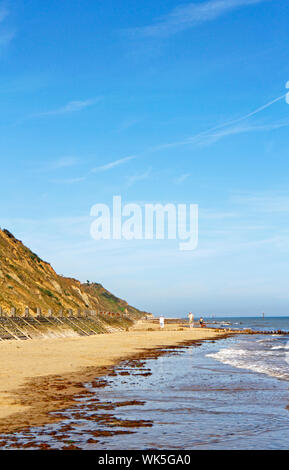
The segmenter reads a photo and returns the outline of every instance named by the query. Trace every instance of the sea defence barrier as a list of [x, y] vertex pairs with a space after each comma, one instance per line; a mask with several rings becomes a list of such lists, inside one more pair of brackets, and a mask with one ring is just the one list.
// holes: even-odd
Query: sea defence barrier
[[[74, 309], [59, 309], [58, 311], [50, 309], [43, 311], [41, 308], [31, 309], [27, 307], [22, 311], [12, 306], [9, 311], [5, 310], [0, 306], [0, 342], [8, 340], [28, 340], [38, 338], [69, 337], [78, 336], [88, 336], [127, 330], [133, 325], [135, 320], [126, 314], [118, 312]], [[217, 332], [226, 333], [230, 335], [289, 335], [289, 331], [275, 330], [271, 330], [233, 329], [226, 327], [212, 327], [208, 325], [208, 329], [213, 329]], [[188, 322], [183, 319], [166, 318], [165, 324], [178, 324], [179, 329], [189, 328]], [[155, 318], [144, 317], [143, 320], [147, 320], [152, 323], [158, 324], [159, 320]], [[195, 327], [199, 326], [197, 321]]]
[[240, 330], [236, 329], [224, 328], [220, 329], [218, 328], [217, 330], [227, 331], [231, 333], [250, 335], [288, 335], [289, 337], [289, 333], [288, 331], [280, 330], [260, 330], [244, 329]]
[[13, 306], [8, 312], [0, 307], [0, 341], [11, 340], [28, 340], [36, 338], [88, 336], [106, 333], [111, 333], [127, 329], [133, 325], [134, 321], [127, 315], [116, 312], [111, 312], [90, 310], [80, 311], [82, 310], [62, 309], [55, 311], [49, 309], [44, 312], [40, 307], [33, 310], [27, 307], [21, 312]]
[[[248, 328], [241, 329], [226, 327], [217, 327], [214, 323], [206, 322], [206, 324], [203, 328], [213, 329], [218, 332], [224, 332], [237, 334], [254, 335], [289, 335], [289, 331], [283, 330], [255, 330]], [[186, 328], [190, 327], [188, 320], [183, 318], [165, 318], [165, 324], [167, 325], [174, 324], [178, 324], [180, 328], [186, 327]], [[159, 318], [148, 318], [148, 321], [155, 324], [159, 324]], [[194, 327], [202, 327], [197, 319], [194, 323]]]

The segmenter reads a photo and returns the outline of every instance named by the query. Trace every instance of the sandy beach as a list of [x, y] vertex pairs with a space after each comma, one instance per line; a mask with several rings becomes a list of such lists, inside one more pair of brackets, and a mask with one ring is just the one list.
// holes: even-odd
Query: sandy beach
[[145, 351], [160, 347], [180, 345], [192, 341], [218, 338], [224, 336], [224, 332], [218, 332], [212, 329], [191, 328], [182, 328], [180, 324], [171, 324], [166, 326], [165, 330], [160, 331], [156, 324], [145, 321], [136, 323], [133, 329], [129, 331], [85, 337], [44, 339], [27, 341], [8, 341], [0, 343], [1, 362], [0, 385], [0, 432], [9, 432], [33, 425], [39, 425], [55, 421], [57, 418], [48, 414], [48, 412], [66, 408], [71, 405], [75, 394], [86, 393], [83, 384], [105, 373], [121, 360], [130, 358]]

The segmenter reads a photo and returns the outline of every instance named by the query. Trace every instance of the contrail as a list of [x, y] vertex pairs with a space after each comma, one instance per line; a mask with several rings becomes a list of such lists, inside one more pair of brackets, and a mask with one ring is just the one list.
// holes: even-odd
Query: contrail
[[182, 141], [177, 142], [169, 144], [160, 145], [150, 150], [158, 150], [164, 148], [190, 144], [199, 138], [205, 136], [211, 132], [240, 122], [249, 118], [257, 114], [262, 111], [271, 106], [275, 103], [281, 100], [287, 96], [288, 92], [265, 104], [261, 106], [249, 113], [245, 115], [240, 117], [215, 126], [201, 132], [197, 134]]
[[287, 93], [286, 93], [282, 95], [269, 102], [249, 113], [239, 118], [225, 122], [225, 123], [215, 126], [200, 133], [188, 139], [190, 139], [191, 140], [215, 130], [240, 122], [249, 118], [255, 115], [274, 104], [275, 103], [286, 97]]

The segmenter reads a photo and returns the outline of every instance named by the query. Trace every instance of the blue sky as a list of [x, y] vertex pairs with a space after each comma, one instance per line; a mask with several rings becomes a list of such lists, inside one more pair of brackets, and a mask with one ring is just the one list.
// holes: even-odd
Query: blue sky
[[[190, 311], [202, 314], [289, 314], [288, 268], [289, 264], [289, 227], [288, 152], [289, 106], [285, 101], [286, 84], [289, 80], [289, 16], [288, 1], [281, 0], [137, 1], [52, 0], [48, 2], [13, 0], [0, 3], [0, 111], [1, 199], [0, 225], [7, 228], [53, 266], [61, 274], [98, 282], [133, 305], [157, 314], [182, 315]], [[199, 243], [197, 251], [180, 252], [176, 241], [94, 241], [90, 235], [90, 208], [97, 203], [111, 204], [113, 195], [121, 195], [124, 203], [199, 203]]]

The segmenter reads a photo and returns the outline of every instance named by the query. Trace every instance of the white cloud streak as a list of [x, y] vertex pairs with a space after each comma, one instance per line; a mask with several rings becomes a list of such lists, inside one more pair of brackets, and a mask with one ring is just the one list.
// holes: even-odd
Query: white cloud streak
[[174, 179], [174, 183], [177, 184], [177, 185], [182, 183], [192, 175], [189, 173], [185, 173], [187, 174], [182, 174], [182, 175]]
[[0, 51], [4, 48], [10, 44], [10, 43], [14, 38], [16, 33], [10, 29], [7, 29], [1, 24], [5, 22], [5, 21], [9, 14], [9, 12], [7, 8], [3, 2], [0, 6], [0, 22], [1, 26], [0, 35]]
[[199, 144], [203, 145], [207, 145], [215, 142], [225, 137], [233, 135], [243, 134], [243, 133], [272, 131], [283, 128], [289, 126], [289, 121], [286, 122], [269, 124], [265, 125], [243, 125], [235, 126], [212, 133], [205, 134], [199, 142]]
[[72, 101], [68, 102], [67, 104], [62, 107], [52, 110], [38, 113], [33, 115], [33, 117], [41, 117], [57, 115], [62, 115], [69, 114], [81, 111], [96, 104], [100, 99], [100, 98], [96, 99], [92, 99], [81, 101], [80, 100]]
[[0, 23], [4, 21], [8, 15], [9, 14], [8, 10], [4, 4], [1, 4], [0, 9]]
[[116, 160], [107, 164], [97, 167], [91, 170], [92, 174], [93, 173], [104, 171], [107, 171], [114, 168], [126, 163], [131, 160], [135, 159], [137, 157], [135, 156], [129, 156], [121, 159]]
[[267, 131], [289, 126], [289, 122], [276, 123], [258, 126], [257, 125], [245, 126], [239, 126], [231, 127], [235, 124], [237, 124], [250, 118], [270, 107], [277, 102], [285, 98], [286, 93], [257, 108], [251, 112], [240, 117], [209, 128], [199, 133], [189, 137], [183, 140], [159, 145], [151, 149], [153, 151], [163, 150], [163, 149], [195, 144], [201, 144], [218, 140], [229, 135], [255, 131]]
[[259, 213], [289, 213], [289, 198], [288, 194], [282, 194], [276, 193], [264, 192], [262, 193], [252, 193], [235, 195], [232, 199], [233, 202], [241, 205], [246, 206], [246, 210]]
[[65, 156], [53, 162], [51, 166], [52, 166], [53, 169], [57, 169], [66, 168], [74, 166], [78, 163], [78, 159], [76, 157], [70, 156]]
[[136, 183], [140, 181], [143, 181], [149, 178], [151, 174], [151, 168], [148, 169], [148, 170], [142, 173], [135, 174], [127, 178], [127, 186], [130, 187]]
[[76, 178], [71, 178], [55, 179], [51, 180], [52, 183], [61, 184], [73, 184], [85, 181], [87, 179], [84, 177], [74, 177]]
[[143, 27], [131, 28], [129, 31], [132, 35], [150, 38], [168, 37], [174, 34], [196, 26], [202, 23], [214, 20], [221, 16], [238, 8], [249, 6], [265, 2], [271, 0], [211, 0], [213, 1], [200, 2], [196, 2], [178, 6], [166, 15], [160, 18], [153, 24]]

